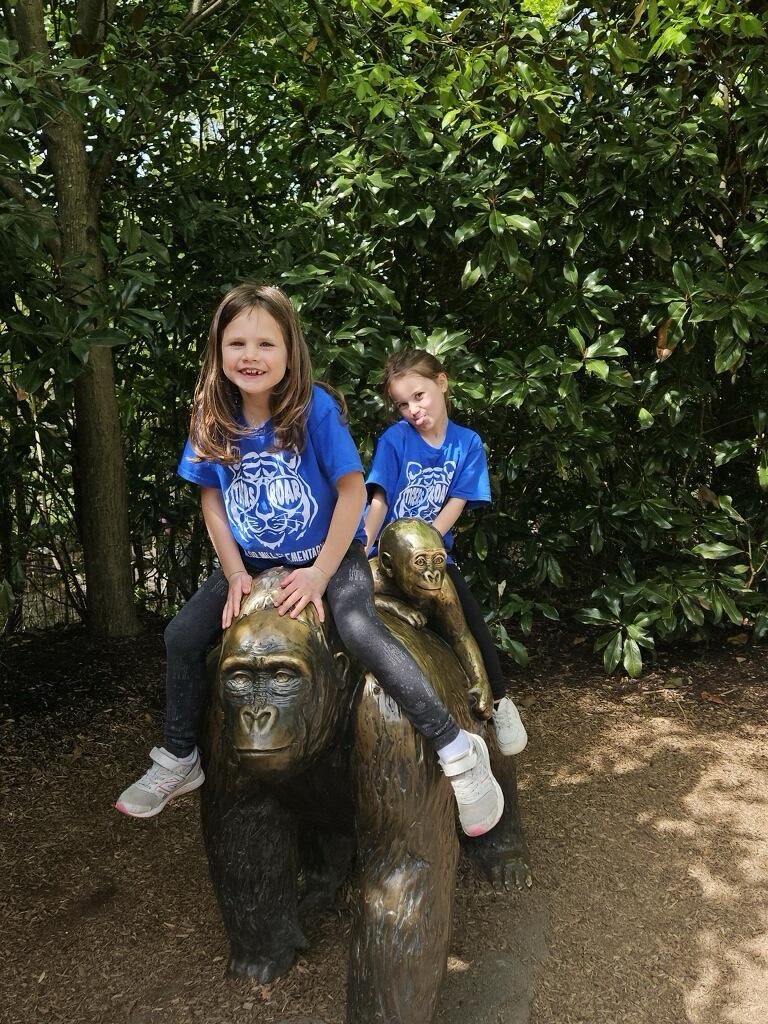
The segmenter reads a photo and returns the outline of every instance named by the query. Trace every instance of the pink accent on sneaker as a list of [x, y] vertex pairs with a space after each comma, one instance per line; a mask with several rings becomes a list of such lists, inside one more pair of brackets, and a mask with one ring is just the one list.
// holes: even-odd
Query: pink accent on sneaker
[[477, 827], [466, 831], [466, 834], [471, 837], [475, 837], [483, 835], [489, 830], [483, 827]]

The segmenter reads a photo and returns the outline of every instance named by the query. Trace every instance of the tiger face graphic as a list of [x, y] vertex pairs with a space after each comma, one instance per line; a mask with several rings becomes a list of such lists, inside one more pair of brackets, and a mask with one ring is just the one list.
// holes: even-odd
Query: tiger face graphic
[[447, 461], [440, 467], [423, 467], [420, 463], [412, 461], [406, 465], [407, 484], [396, 500], [393, 511], [394, 518], [417, 518], [429, 522], [433, 521], [444, 504], [456, 469], [456, 461]]
[[236, 466], [233, 478], [224, 495], [228, 517], [246, 543], [269, 550], [278, 549], [289, 537], [292, 541], [301, 539], [313, 522], [318, 510], [317, 502], [297, 471], [301, 461], [300, 456], [290, 452], [273, 453], [247, 453]]

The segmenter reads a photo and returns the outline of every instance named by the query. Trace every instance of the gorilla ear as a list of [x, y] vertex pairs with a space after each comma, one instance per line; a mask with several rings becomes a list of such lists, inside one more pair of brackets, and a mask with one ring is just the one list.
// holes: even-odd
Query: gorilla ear
[[340, 689], [346, 687], [349, 681], [350, 669], [350, 660], [348, 655], [344, 651], [339, 651], [332, 656], [336, 667], [336, 683]]
[[386, 575], [391, 577], [393, 575], [392, 556], [390, 552], [381, 550], [381, 547], [379, 550], [379, 566]]

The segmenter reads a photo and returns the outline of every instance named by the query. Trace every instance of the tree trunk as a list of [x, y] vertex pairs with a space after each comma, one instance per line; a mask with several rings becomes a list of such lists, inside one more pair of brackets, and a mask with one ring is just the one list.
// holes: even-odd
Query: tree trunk
[[[124, 636], [134, 634], [140, 630], [134, 607], [127, 491], [118, 406], [115, 393], [112, 351], [107, 347], [91, 346], [86, 370], [75, 380], [76, 471], [78, 475], [79, 520], [85, 567], [89, 631], [96, 636]], [[98, 210], [90, 195], [89, 175], [81, 125], [67, 115], [60, 119], [51, 142], [50, 154], [56, 184], [58, 215], [64, 257], [86, 257], [88, 274], [96, 291], [104, 282], [105, 275], [99, 247]]]
[[[93, 345], [85, 371], [75, 381], [75, 470], [79, 478], [75, 493], [79, 504], [78, 518], [84, 554], [89, 631], [96, 636], [124, 636], [136, 634], [140, 629], [134, 606], [126, 482], [111, 349]], [[61, 237], [65, 299], [85, 305], [103, 288], [105, 277], [99, 238], [99, 198], [91, 186], [82, 121], [64, 109], [45, 124], [46, 147], [53, 171], [57, 203], [56, 214]], [[24, 0], [16, 9], [21, 53], [48, 56], [41, 0]], [[66, 274], [68, 265], [78, 267], [78, 283], [67, 289]], [[82, 274], [91, 280], [91, 286], [83, 291]]]

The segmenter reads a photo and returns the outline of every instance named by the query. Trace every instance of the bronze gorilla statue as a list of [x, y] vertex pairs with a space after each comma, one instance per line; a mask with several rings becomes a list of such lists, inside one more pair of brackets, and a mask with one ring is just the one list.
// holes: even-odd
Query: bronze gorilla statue
[[[282, 573], [272, 569], [258, 578], [212, 661], [215, 677], [205, 739], [206, 783], [202, 790], [203, 830], [212, 879], [231, 946], [229, 973], [267, 983], [289, 968], [297, 951], [307, 945], [299, 923], [299, 908], [329, 904], [353, 863], [356, 878], [348, 984], [347, 1020], [356, 1024], [427, 1024], [432, 1020], [446, 967], [458, 846], [454, 799], [433, 753], [376, 682], [345, 656], [329, 618], [322, 627], [310, 609], [294, 620], [279, 616], [270, 599]], [[527, 854], [519, 822], [514, 759], [498, 755], [491, 730], [487, 731], [494, 772], [504, 791], [506, 806], [501, 822], [484, 837], [466, 840], [466, 850], [497, 888], [530, 885]], [[467, 704], [468, 682], [453, 651], [435, 633], [412, 626], [390, 612], [381, 611], [389, 628], [408, 647], [461, 726], [481, 731], [486, 727], [472, 720]]]

